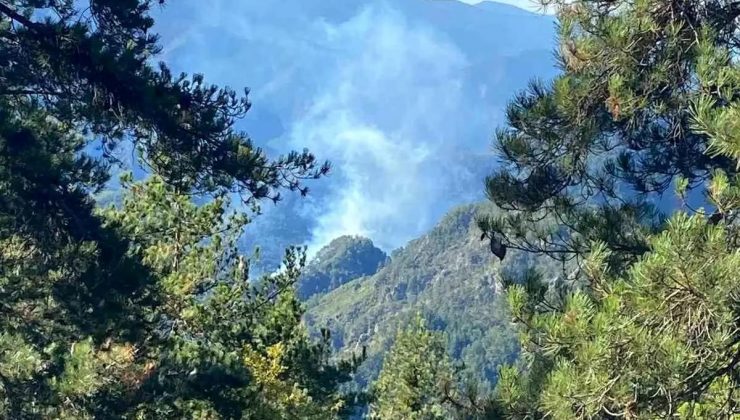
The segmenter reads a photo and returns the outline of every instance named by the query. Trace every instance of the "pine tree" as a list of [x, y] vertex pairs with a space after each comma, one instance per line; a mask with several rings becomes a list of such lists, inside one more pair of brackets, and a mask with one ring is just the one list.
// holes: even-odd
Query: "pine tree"
[[503, 159], [501, 168], [487, 180], [488, 197], [507, 213], [503, 217], [481, 221], [482, 228], [506, 246], [544, 254], [566, 262], [578, 261], [588, 254], [594, 241], [604, 242], [613, 252], [611, 268], [621, 270], [649, 250], [648, 237], [662, 229], [666, 218], [656, 207], [656, 201], [681, 178], [697, 197], [714, 170], [721, 169], [731, 176], [737, 172], [736, 161], [740, 147], [732, 132], [736, 71], [732, 64], [738, 39], [738, 20], [740, 9], [737, 2], [721, 0], [672, 1], [652, 0], [626, 1], [616, 0], [540, 0], [558, 13], [559, 46], [557, 57], [562, 74], [549, 83], [534, 82], [530, 88], [517, 96], [507, 109], [508, 126], [498, 131], [496, 145]]
[[454, 387], [453, 367], [442, 338], [439, 334], [428, 330], [422, 317], [418, 316], [410, 326], [399, 331], [393, 346], [383, 362], [383, 366], [378, 378], [373, 386], [374, 402], [371, 407], [370, 418], [379, 419], [446, 419], [452, 414], [451, 407], [446, 402], [446, 396]]
[[[48, 322], [47, 347], [40, 351], [23, 336], [36, 331], [24, 323], [0, 336], [0, 346], [3, 350], [0, 369], [3, 379], [4, 403], [0, 407], [7, 417], [102, 418], [200, 417], [211, 418], [332, 418], [345, 408], [336, 387], [350, 378], [353, 362], [329, 363], [329, 342], [312, 342], [300, 321], [304, 311], [296, 296], [295, 283], [306, 260], [300, 250], [288, 249], [283, 270], [252, 284], [248, 278], [249, 261], [237, 252], [236, 241], [247, 221], [246, 216], [229, 210], [224, 195], [202, 206], [195, 205], [187, 195], [179, 194], [157, 177], [135, 185], [127, 175], [123, 181], [127, 191], [120, 208], [112, 207], [100, 212], [104, 227], [129, 238], [130, 245], [123, 261], [138, 261], [150, 282], [140, 291], [147, 298], [135, 306], [142, 321], [129, 331], [115, 330], [128, 322], [103, 312], [104, 302], [84, 312], [92, 325], [105, 321], [108, 328], [97, 330], [98, 336], [79, 333], [63, 336], [73, 342], [60, 341], [55, 323]], [[44, 306], [27, 298], [24, 302], [40, 311], [61, 311], [53, 302]], [[32, 294], [45, 291], [37, 285], [17, 282]], [[46, 393], [26, 394], [36, 389], [45, 389]], [[57, 362], [61, 370], [47, 370]], [[21, 255], [14, 265], [21, 269]], [[3, 254], [12, 257], [13, 247]]]
[[[326, 343], [312, 343], [300, 321], [304, 310], [296, 298], [295, 283], [306, 260], [299, 249], [288, 250], [282, 272], [251, 283], [248, 277], [249, 261], [238, 253], [236, 243], [247, 222], [246, 215], [228, 209], [228, 200], [223, 195], [202, 206], [194, 205], [189, 197], [176, 192], [156, 176], [141, 184], [132, 184], [129, 175], [123, 182], [129, 191], [120, 208], [111, 207], [105, 211], [105, 220], [132, 240], [132, 256], [144, 263], [156, 280], [152, 293], [158, 296], [159, 305], [151, 308], [150, 316], [157, 321], [157, 328], [138, 350], [138, 365], [124, 370], [126, 381], [116, 380], [124, 388], [108, 391], [117, 398], [105, 405], [109, 408], [118, 401], [125, 413], [132, 409], [140, 417], [188, 417], [202, 415], [238, 418], [330, 418], [343, 407], [337, 392], [338, 383], [349, 379], [350, 364], [335, 366], [328, 363]], [[119, 396], [132, 391], [136, 393], [130, 401]]]
[[[532, 365], [528, 375], [518, 375], [512, 368], [504, 369], [499, 387], [499, 399], [515, 419], [527, 415], [560, 419], [625, 417], [630, 418], [730, 418], [740, 415], [740, 332], [738, 320], [740, 305], [740, 247], [740, 231], [737, 226], [713, 225], [701, 214], [690, 216], [680, 212], [669, 220], [667, 229], [650, 241], [651, 250], [622, 277], [612, 278], [607, 265], [609, 251], [603, 244], [594, 249], [586, 265], [589, 289], [570, 293], [557, 311], [543, 311], [542, 300], [518, 284], [509, 288], [509, 297], [514, 316], [525, 326], [522, 344]], [[717, 174], [711, 188], [720, 193], [721, 207], [740, 205], [740, 177], [730, 184], [724, 176]]]
[[[548, 89], [536, 87], [516, 99], [509, 112], [511, 127], [500, 134], [500, 147], [516, 170], [510, 175], [501, 172], [489, 180], [489, 194], [493, 200], [514, 210], [507, 217], [480, 223], [511, 246], [555, 256], [564, 261], [577, 257], [578, 282], [560, 289], [542, 281], [536, 273], [509, 284], [508, 295], [513, 316], [522, 328], [523, 368], [502, 368], [495, 406], [509, 418], [734, 418], [740, 415], [740, 275], [740, 230], [737, 217], [740, 201], [740, 145], [735, 127], [738, 93], [740, 89], [735, 53], [740, 4], [722, 1], [597, 1], [553, 2], [559, 9], [563, 74]], [[674, 187], [685, 204], [665, 222], [655, 218], [646, 200]], [[708, 211], [689, 205], [690, 190], [703, 194]]]
[[84, 8], [70, 0], [3, 0], [0, 4], [0, 57], [4, 63], [0, 83], [0, 97], [7, 101], [3, 107], [10, 109], [29, 103], [47, 113], [69, 130], [79, 130], [88, 142], [93, 138], [100, 139], [109, 152], [123, 141], [132, 141], [139, 152], [139, 159], [169, 183], [188, 190], [209, 191], [216, 189], [238, 190], [246, 199], [279, 198], [278, 189], [282, 187], [305, 192], [299, 180], [324, 174], [328, 169], [307, 152], [293, 153], [273, 161], [251, 143], [246, 134], [234, 130], [234, 123], [250, 109], [250, 103], [246, 95], [207, 84], [202, 75], [175, 75], [162, 63], [156, 68], [149, 65], [160, 49], [156, 34], [151, 32], [154, 22], [148, 13], [152, 6], [164, 4], [164, 0], [98, 0]]
[[455, 418], [466, 419], [491, 418], [490, 404], [479, 396], [477, 385], [474, 381], [466, 381], [460, 377], [458, 367], [454, 365], [447, 351], [444, 338], [440, 333], [428, 330], [423, 318], [418, 314], [411, 324], [399, 331], [392, 347], [385, 359], [379, 376], [372, 386], [372, 401], [369, 418], [374, 419], [447, 419]]
[[[234, 251], [234, 237], [246, 221], [243, 215], [230, 214], [227, 194], [237, 193], [243, 201], [256, 207], [262, 199], [278, 200], [281, 188], [306, 193], [301, 180], [322, 176], [328, 169], [306, 151], [271, 160], [243, 134], [232, 127], [251, 105], [245, 95], [206, 84], [202, 76], [173, 76], [166, 66], [150, 66], [159, 49], [148, 9], [164, 1], [128, 0], [98, 0], [85, 7], [70, 0], [0, 0], [0, 301], [0, 417], [9, 418], [111, 418], [144, 416], [256, 417], [264, 409], [333, 415], [341, 404], [335, 393], [337, 383], [345, 378], [344, 369], [327, 364], [326, 344], [311, 342], [300, 324], [301, 309], [291, 288], [303, 263], [300, 253], [289, 251], [282, 273], [254, 284], [247, 279], [248, 263]], [[143, 185], [131, 185], [131, 195], [120, 208], [99, 212], [92, 197], [107, 181], [116, 146], [132, 143], [139, 164], [148, 168], [154, 177]], [[100, 159], [84, 152], [94, 142], [100, 142], [106, 151]], [[190, 197], [213, 198], [209, 204], [195, 207]]]

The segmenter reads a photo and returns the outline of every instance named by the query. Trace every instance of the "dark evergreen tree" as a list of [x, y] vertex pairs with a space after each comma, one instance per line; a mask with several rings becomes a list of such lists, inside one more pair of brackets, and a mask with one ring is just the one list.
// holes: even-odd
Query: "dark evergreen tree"
[[[508, 295], [513, 315], [522, 328], [523, 367], [502, 369], [495, 406], [507, 418], [734, 418], [740, 415], [740, 278], [738, 274], [740, 247], [737, 214], [740, 204], [740, 143], [736, 125], [740, 82], [737, 58], [739, 3], [731, 1], [555, 1], [542, 2], [556, 6], [560, 22], [560, 60], [564, 74], [547, 87], [536, 85], [516, 99], [509, 109], [509, 127], [499, 132], [499, 145], [507, 166], [487, 181], [490, 198], [510, 213], [495, 220], [481, 220], [482, 226], [509, 246], [556, 257], [574, 270], [571, 283], [552, 284], [533, 271], [509, 283]], [[665, 222], [653, 211], [650, 201], [674, 187], [685, 205]], [[707, 210], [690, 206], [688, 194], [702, 195]]]
[[330, 365], [328, 358], [328, 342], [310, 342], [301, 322], [303, 310], [296, 297], [295, 282], [305, 261], [300, 250], [288, 250], [282, 272], [251, 283], [248, 278], [249, 261], [237, 253], [236, 242], [247, 220], [243, 214], [227, 211], [227, 201], [224, 195], [199, 208], [187, 196], [176, 193], [158, 177], [144, 183], [132, 185], [124, 183], [130, 191], [120, 209], [112, 208], [105, 211], [105, 220], [132, 240], [131, 256], [144, 263], [156, 280], [152, 289], [160, 298], [160, 305], [148, 309], [151, 318], [157, 321], [156, 331], [137, 349], [137, 358], [121, 368], [126, 380], [118, 380], [109, 373], [113, 399], [104, 405], [109, 412], [117, 403], [126, 415], [134, 412], [137, 416], [182, 418], [198, 415], [220, 418], [331, 418], [343, 407], [336, 390], [340, 382], [349, 380], [350, 364]]
[[[508, 292], [513, 314], [523, 327], [522, 343], [526, 368], [522, 375], [514, 368], [503, 369], [497, 392], [498, 403], [509, 418], [552, 418], [559, 419], [590, 418], [734, 418], [740, 415], [740, 329], [738, 321], [740, 306], [740, 229], [735, 225], [714, 225], [702, 214], [691, 216], [680, 213], [672, 217], [665, 231], [650, 241], [652, 250], [620, 277], [612, 277], [608, 266], [609, 252], [604, 244], [595, 248], [584, 267], [589, 286], [586, 290], [569, 292], [557, 309], [546, 309], [548, 301], [534, 288], [514, 284]], [[731, 182], [719, 173], [712, 182], [717, 207], [737, 209], [740, 204], [740, 177]]]
[[738, 141], [726, 132], [718, 133], [704, 126], [713, 119], [704, 115], [718, 111], [727, 119], [734, 108], [733, 71], [727, 71], [739, 40], [737, 19], [740, 9], [737, 2], [722, 0], [672, 1], [643, 0], [632, 2], [613, 0], [574, 1], [544, 0], [540, 2], [558, 12], [559, 46], [557, 57], [562, 74], [549, 83], [536, 82], [512, 101], [507, 110], [508, 125], [497, 132], [496, 144], [503, 160], [500, 169], [487, 180], [487, 192], [491, 200], [508, 212], [503, 217], [481, 221], [481, 227], [508, 247], [546, 254], [563, 261], [573, 261], [589, 253], [593, 241], [602, 241], [613, 251], [613, 268], [618, 269], [649, 250], [648, 236], [660, 229], [665, 218], [656, 210], [656, 202], [680, 176], [689, 188], [699, 195], [713, 170], [721, 169], [731, 175], [737, 172]]
[[[253, 286], [246, 280], [248, 262], [234, 251], [234, 238], [247, 220], [242, 215], [229, 215], [226, 195], [237, 192], [244, 202], [256, 206], [263, 199], [278, 200], [281, 188], [306, 192], [300, 180], [322, 176], [329, 168], [304, 151], [271, 160], [233, 125], [250, 108], [247, 96], [206, 84], [202, 76], [173, 76], [165, 65], [150, 66], [159, 49], [148, 10], [163, 1], [127, 0], [96, 0], [83, 4], [70, 0], [1, 0], [0, 5], [0, 285], [0, 416], [7, 418], [103, 418], [164, 416], [212, 418], [282, 416], [332, 416], [342, 407], [334, 390], [346, 371], [328, 364], [325, 344], [308, 341], [299, 322], [302, 311], [292, 288], [303, 262], [299, 254], [288, 252], [284, 271]], [[114, 149], [125, 141], [133, 144], [138, 161], [155, 176], [145, 184], [133, 186], [121, 209], [97, 211], [92, 197], [107, 180]], [[100, 142], [106, 151], [99, 160], [83, 153], [92, 142]], [[213, 201], [198, 207], [189, 199], [195, 194]]]
[[0, 75], [0, 94], [9, 107], [32, 102], [70, 130], [77, 130], [88, 139], [100, 139], [110, 149], [126, 138], [133, 141], [143, 162], [168, 182], [189, 191], [209, 192], [217, 189], [238, 190], [247, 199], [278, 198], [277, 189], [283, 187], [304, 191], [299, 182], [301, 178], [318, 176], [326, 172], [327, 166], [317, 164], [313, 156], [307, 152], [291, 154], [273, 161], [252, 144], [246, 134], [233, 130], [234, 122], [248, 111], [250, 104], [246, 96], [205, 83], [203, 76], [173, 75], [163, 63], [153, 68], [150, 63], [159, 50], [156, 35], [150, 32], [154, 22], [148, 13], [151, 7], [165, 1], [129, 0], [96, 0], [84, 9], [71, 0], [4, 0], [0, 5], [2, 47], [0, 53], [3, 65]]

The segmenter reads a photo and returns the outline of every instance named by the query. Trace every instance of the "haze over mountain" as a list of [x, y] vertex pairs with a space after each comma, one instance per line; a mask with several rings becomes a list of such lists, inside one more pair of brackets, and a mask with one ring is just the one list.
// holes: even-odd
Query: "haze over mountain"
[[450, 207], [482, 197], [482, 180], [496, 162], [489, 150], [491, 133], [501, 123], [505, 102], [532, 77], [548, 78], [554, 74], [551, 57], [554, 27], [552, 18], [528, 12], [513, 6], [489, 2], [474, 6], [451, 0], [360, 0], [208, 1], [185, 0], [163, 13], [156, 29], [162, 34], [165, 60], [175, 69], [202, 70], [211, 82], [250, 89], [253, 106], [242, 126], [258, 144], [274, 154], [305, 146], [334, 165], [330, 178], [308, 184], [313, 193], [305, 200], [290, 195], [282, 205], [264, 207], [265, 215], [249, 228], [244, 239], [245, 250], [260, 244], [265, 265], [273, 268], [286, 245], [308, 243], [312, 253], [340, 235], [363, 235], [388, 252], [429, 230]]

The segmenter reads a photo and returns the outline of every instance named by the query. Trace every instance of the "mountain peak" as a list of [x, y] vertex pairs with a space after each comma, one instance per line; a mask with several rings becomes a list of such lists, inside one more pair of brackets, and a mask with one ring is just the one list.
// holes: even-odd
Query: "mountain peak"
[[384, 252], [375, 246], [370, 239], [360, 236], [345, 235], [334, 239], [320, 250], [306, 268], [298, 286], [299, 294], [304, 300], [314, 295], [328, 292], [353, 279], [374, 274], [385, 264], [388, 258]]

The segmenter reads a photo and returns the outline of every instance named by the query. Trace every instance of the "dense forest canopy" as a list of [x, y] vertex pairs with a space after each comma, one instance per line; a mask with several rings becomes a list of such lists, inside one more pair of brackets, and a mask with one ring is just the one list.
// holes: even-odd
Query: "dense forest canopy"
[[[512, 328], [510, 315], [500, 281], [502, 277], [514, 275], [529, 266], [536, 266], [545, 273], [558, 273], [559, 267], [553, 260], [515, 250], [509, 253], [501, 264], [496, 263], [487, 243], [481, 241], [475, 217], [479, 215], [497, 213], [490, 203], [481, 203], [458, 207], [450, 212], [427, 234], [408, 243], [405, 247], [394, 252], [387, 264], [371, 275], [355, 277], [329, 292], [315, 296], [306, 302], [307, 310], [304, 318], [311, 331], [321, 327], [331, 330], [331, 341], [338, 354], [351, 353], [365, 347], [367, 357], [354, 375], [354, 381], [364, 385], [377, 379], [386, 356], [395, 343], [398, 331], [414, 320], [417, 312], [422, 314], [428, 328], [440, 334], [451, 360], [460, 365], [461, 375], [477, 380], [480, 388], [489, 388], [497, 381], [499, 365], [516, 361], [519, 348], [516, 329]], [[335, 249], [329, 245], [327, 252]]]
[[[173, 75], [165, 64], [154, 65], [160, 49], [150, 13], [163, 0], [0, 0], [0, 418], [167, 418], [331, 418], [359, 416], [386, 419], [740, 418], [740, 135], [738, 130], [740, 79], [738, 64], [740, 2], [725, 0], [540, 0], [558, 13], [560, 75], [550, 83], [536, 83], [513, 99], [495, 141], [502, 165], [485, 183], [492, 212], [461, 208], [436, 229], [388, 258], [367, 239], [341, 237], [307, 269], [304, 248], [287, 248], [280, 270], [250, 279], [250, 260], [238, 249], [239, 237], [265, 200], [277, 202], [283, 190], [306, 194], [305, 180], [322, 178], [330, 169], [307, 150], [270, 158], [234, 126], [251, 107], [247, 95], [206, 83], [203, 75]], [[339, 323], [340, 341], [353, 331], [385, 331], [368, 355], [378, 376], [365, 390], [351, 386], [369, 351], [363, 344], [337, 358], [332, 355], [333, 331], [308, 332], [297, 283], [305, 297], [316, 293], [308, 319]], [[93, 199], [112, 175], [117, 147], [131, 146], [137, 164], [148, 171], [143, 181], [123, 171], [121, 198], [107, 208]], [[504, 292], [509, 307], [486, 307], [483, 298]], [[519, 333], [520, 359], [510, 363], [512, 327]], [[655, 203], [673, 193], [680, 207], [661, 212]], [[93, 144], [103, 146], [100, 157], [86, 153]], [[496, 254], [498, 263], [484, 260], [480, 250]], [[480, 382], [492, 377], [498, 381], [492, 391]], [[479, 343], [467, 356], [457, 346]], [[440, 323], [453, 327], [447, 332], [434, 331]], [[460, 360], [487, 372], [471, 372]], [[508, 353], [484, 355], [495, 347]]]

